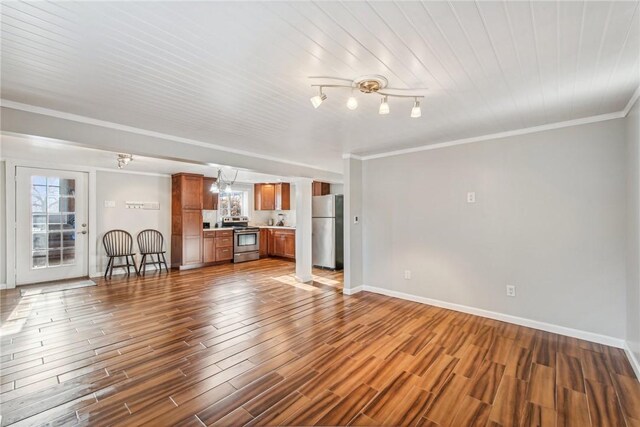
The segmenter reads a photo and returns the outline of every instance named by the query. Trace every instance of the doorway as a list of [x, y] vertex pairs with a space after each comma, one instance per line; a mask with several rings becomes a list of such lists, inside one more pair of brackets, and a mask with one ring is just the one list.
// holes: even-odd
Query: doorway
[[88, 276], [88, 173], [81, 172], [38, 168], [16, 167], [16, 284], [20, 285], [69, 279]]

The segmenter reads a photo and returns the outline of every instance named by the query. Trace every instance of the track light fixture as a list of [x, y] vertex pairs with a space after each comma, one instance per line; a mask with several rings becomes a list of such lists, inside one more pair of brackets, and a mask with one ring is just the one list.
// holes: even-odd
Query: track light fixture
[[387, 80], [384, 76], [376, 75], [366, 75], [353, 80], [335, 77], [317, 76], [308, 77], [312, 79], [329, 80], [338, 81], [334, 83], [313, 84], [310, 86], [319, 88], [319, 94], [310, 99], [313, 106], [317, 109], [328, 96], [322, 90], [326, 88], [347, 88], [351, 89], [352, 93], [348, 99], [346, 105], [349, 110], [354, 110], [358, 108], [358, 101], [353, 93], [356, 89], [365, 94], [377, 94], [382, 96], [378, 112], [381, 115], [389, 114], [390, 110], [388, 102], [388, 97], [407, 98], [414, 98], [414, 104], [410, 116], [412, 118], [417, 118], [421, 117], [420, 99], [425, 97], [420, 95], [398, 92], [409, 92], [422, 91], [426, 90], [425, 88], [405, 89], [391, 88], [387, 87]]
[[118, 153], [117, 156], [117, 163], [118, 169], [122, 169], [129, 164], [129, 163], [133, 158], [134, 157], [130, 154], [122, 153]]

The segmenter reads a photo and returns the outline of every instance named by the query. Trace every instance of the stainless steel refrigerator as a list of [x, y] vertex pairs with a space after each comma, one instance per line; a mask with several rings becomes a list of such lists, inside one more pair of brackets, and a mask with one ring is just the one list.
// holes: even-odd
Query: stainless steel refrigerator
[[338, 270], [343, 268], [343, 195], [326, 195], [312, 197], [312, 261], [314, 266]]

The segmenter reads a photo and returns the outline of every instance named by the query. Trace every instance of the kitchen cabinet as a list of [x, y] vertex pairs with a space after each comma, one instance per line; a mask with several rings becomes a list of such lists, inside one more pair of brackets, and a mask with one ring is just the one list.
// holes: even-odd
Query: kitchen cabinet
[[269, 254], [269, 246], [270, 234], [270, 229], [262, 228], [260, 231], [259, 254], [260, 258], [267, 257]]
[[172, 176], [172, 200], [171, 263], [172, 267], [181, 269], [196, 266], [203, 262], [202, 219], [203, 193], [202, 189], [203, 183], [203, 175], [180, 173]]
[[260, 184], [254, 184], [254, 210], [290, 210], [290, 183], [262, 183]]
[[203, 210], [218, 210], [218, 193], [213, 193], [210, 191], [211, 185], [216, 182], [216, 178], [204, 177], [203, 180], [203, 184], [202, 188], [203, 194]]
[[210, 231], [205, 231], [203, 242], [204, 263], [210, 263], [215, 262], [228, 261], [233, 259], [233, 230], [222, 230], [216, 231], [212, 230]]
[[321, 196], [330, 194], [330, 185], [329, 183], [321, 182], [314, 181], [312, 184], [312, 196]]
[[268, 256], [277, 256], [287, 258], [295, 259], [295, 230], [279, 229], [269, 229], [269, 241]]

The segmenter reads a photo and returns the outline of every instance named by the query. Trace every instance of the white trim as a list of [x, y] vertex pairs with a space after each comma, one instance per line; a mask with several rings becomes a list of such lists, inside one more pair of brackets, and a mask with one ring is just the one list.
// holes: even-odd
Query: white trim
[[465, 144], [522, 135], [567, 127], [592, 123], [621, 118], [625, 116], [623, 111], [611, 113], [572, 120], [519, 129], [480, 136], [461, 139], [439, 143], [424, 145], [417, 147], [392, 151], [369, 155], [362, 155], [360, 158], [365, 161], [374, 159], [394, 156], [448, 147]]
[[0, 283], [0, 290], [2, 290], [9, 289], [8, 285], [5, 283]]
[[352, 153], [345, 153], [343, 154], [342, 155], [342, 159], [350, 159], [363, 160], [363, 157]]
[[362, 286], [357, 286], [359, 287], [351, 288], [352, 289], [347, 288], [343, 288], [343, 294], [348, 295], [353, 295], [362, 292], [364, 287]]
[[625, 342], [624, 349], [626, 353], [632, 367], [635, 373], [637, 378], [640, 379], [640, 361], [636, 358], [635, 354], [631, 349], [628, 344], [628, 342]]
[[477, 308], [424, 297], [417, 296], [405, 293], [364, 285], [364, 290], [375, 293], [402, 299], [448, 309], [510, 323], [558, 334], [574, 337], [580, 339], [598, 343], [619, 348], [625, 348], [625, 341], [622, 339], [552, 324], [548, 323], [487, 310]]
[[626, 117], [640, 96], [640, 84], [630, 99], [623, 111], [623, 117]]
[[325, 172], [336, 173], [335, 171], [320, 168], [316, 165], [313, 165], [300, 162], [286, 160], [280, 157], [259, 154], [252, 152], [228, 147], [196, 140], [163, 133], [96, 119], [46, 108], [34, 106], [4, 99], [0, 99], [0, 103], [3, 107], [72, 121], [80, 123], [93, 125], [132, 133], [140, 135], [193, 145], [240, 155], [266, 160], [298, 166]]

